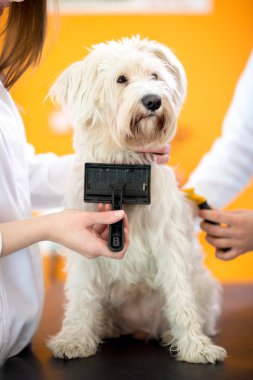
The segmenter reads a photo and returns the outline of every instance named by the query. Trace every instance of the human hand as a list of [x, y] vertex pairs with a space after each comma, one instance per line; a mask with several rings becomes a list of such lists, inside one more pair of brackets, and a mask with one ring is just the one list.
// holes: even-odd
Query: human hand
[[165, 144], [167, 145], [155, 145], [148, 148], [139, 149], [138, 151], [141, 153], [150, 153], [154, 155], [156, 163], [159, 164], [165, 164], [168, 162], [170, 154], [170, 144]]
[[[108, 241], [109, 230], [109, 226], [105, 224], [98, 224], [94, 225], [94, 228], [97, 233], [101, 235], [102, 234], [107, 233], [107, 239]], [[105, 212], [112, 211], [112, 207], [111, 204], [107, 204], [99, 203], [97, 207], [97, 211], [100, 212]], [[127, 220], [127, 227], [129, 227], [128, 222]], [[124, 223], [125, 225], [125, 222]]]
[[[126, 214], [123, 210], [118, 211], [96, 212], [88, 212], [76, 210], [64, 210], [63, 212], [47, 215], [49, 221], [48, 226], [48, 235], [47, 240], [50, 240], [60, 244], [82, 255], [87, 258], [95, 258], [99, 256], [103, 256], [115, 259], [123, 259], [129, 245], [129, 227]], [[124, 239], [125, 237], [124, 248], [122, 251], [116, 253], [109, 250], [108, 245], [108, 224], [115, 223], [122, 219], [124, 220]]]
[[[201, 224], [201, 229], [207, 233], [206, 239], [216, 250], [215, 255], [220, 259], [225, 260], [229, 260], [249, 251], [253, 250], [253, 210], [240, 210], [230, 211], [208, 210], [201, 210], [198, 215], [205, 220]], [[206, 220], [216, 222], [218, 225], [211, 224], [205, 221]], [[227, 247], [231, 248], [227, 251], [223, 252]]]

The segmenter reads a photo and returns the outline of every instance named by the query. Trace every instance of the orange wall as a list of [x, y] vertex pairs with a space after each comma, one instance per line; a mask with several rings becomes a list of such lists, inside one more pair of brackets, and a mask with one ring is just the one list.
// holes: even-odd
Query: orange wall
[[[211, 145], [214, 138], [219, 135], [222, 120], [231, 99], [236, 82], [246, 62], [252, 47], [253, 37], [253, 0], [214, 0], [214, 12], [207, 15], [89, 15], [66, 15], [62, 16], [58, 26], [55, 17], [50, 17], [50, 32], [44, 56], [39, 70], [27, 73], [11, 92], [24, 111], [23, 115], [27, 130], [28, 140], [35, 145], [37, 152], [53, 151], [59, 154], [67, 153], [72, 151], [71, 133], [57, 137], [48, 127], [48, 116], [53, 108], [49, 101], [43, 104], [43, 100], [51, 84], [57, 75], [70, 63], [83, 57], [86, 53], [85, 47], [104, 40], [137, 34], [161, 41], [171, 47], [185, 66], [189, 82], [187, 100], [180, 118], [178, 134], [172, 146], [171, 164], [176, 165], [183, 182], [196, 165], [201, 157]], [[233, 261], [224, 263], [214, 258], [213, 250], [205, 244], [207, 255], [206, 263], [219, 278], [224, 281], [253, 281], [253, 254], [248, 254]], [[253, 208], [252, 186], [237, 199], [232, 207]]]

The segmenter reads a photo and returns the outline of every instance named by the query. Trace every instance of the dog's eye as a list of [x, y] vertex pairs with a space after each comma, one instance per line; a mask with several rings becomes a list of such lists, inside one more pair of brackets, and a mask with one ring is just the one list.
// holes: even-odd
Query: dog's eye
[[158, 78], [157, 74], [156, 73], [152, 73], [152, 75], [151, 73], [152, 79], [157, 80]]
[[120, 75], [117, 79], [117, 83], [123, 83], [127, 82], [127, 77], [124, 75]]

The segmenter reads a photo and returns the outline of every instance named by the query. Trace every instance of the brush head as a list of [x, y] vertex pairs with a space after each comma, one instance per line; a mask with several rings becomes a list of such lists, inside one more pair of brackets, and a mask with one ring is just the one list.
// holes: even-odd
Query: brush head
[[186, 195], [189, 200], [194, 201], [201, 209], [201, 205], [203, 205], [208, 202], [206, 200], [203, 196], [201, 196], [195, 193], [195, 189], [193, 188], [189, 188], [187, 189], [182, 189], [182, 190]]
[[113, 191], [122, 192], [122, 203], [133, 204], [149, 204], [151, 201], [150, 191], [151, 177], [151, 165], [102, 164], [85, 163], [85, 170], [84, 201], [92, 203], [112, 203], [112, 195]]
[[[101, 164], [85, 163], [84, 201], [94, 203], [112, 203], [112, 210], [121, 210], [123, 203], [134, 204], [150, 204], [151, 165], [128, 165], [106, 164]], [[120, 221], [109, 226], [109, 235], [108, 244], [110, 251], [117, 252], [122, 250], [124, 246], [124, 227], [123, 222], [121, 219]]]

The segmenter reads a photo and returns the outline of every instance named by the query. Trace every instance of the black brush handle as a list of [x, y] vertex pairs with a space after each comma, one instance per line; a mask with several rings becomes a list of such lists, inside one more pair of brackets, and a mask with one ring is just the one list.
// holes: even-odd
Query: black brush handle
[[[109, 228], [109, 238], [108, 245], [110, 250], [114, 252], [116, 252], [121, 251], [124, 247], [124, 228], [123, 219], [119, 221], [110, 225]], [[112, 187], [111, 191], [112, 197], [112, 209], [115, 210], [120, 210], [122, 209], [123, 199], [123, 192], [124, 186], [120, 184], [116, 184]]]
[[109, 228], [109, 242], [108, 242], [110, 250], [116, 252], [121, 251], [124, 247], [124, 229], [123, 220], [120, 220], [120, 221], [110, 225]]
[[[209, 204], [206, 201], [204, 202], [200, 204], [199, 203], [199, 208], [201, 209], [212, 210], [212, 209]], [[208, 224], [218, 225], [220, 224], [209, 220], [205, 220], [205, 222], [210, 223]], [[229, 251], [232, 248], [223, 248], [222, 250], [224, 253]]]

